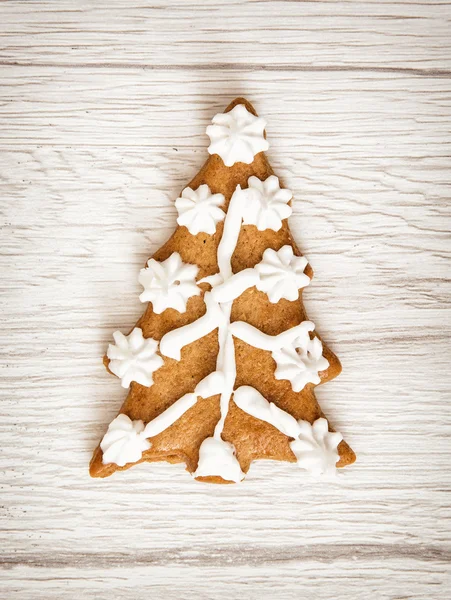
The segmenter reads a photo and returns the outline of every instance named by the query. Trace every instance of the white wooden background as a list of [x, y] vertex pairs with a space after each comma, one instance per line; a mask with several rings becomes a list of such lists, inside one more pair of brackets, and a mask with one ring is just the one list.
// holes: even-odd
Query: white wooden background
[[[1, 417], [0, 422], [1, 600], [152, 599], [397, 600], [450, 598], [451, 468], [450, 268], [451, 240], [451, 3], [444, 1], [357, 2], [113, 0], [5, 1], [0, 2]], [[317, 392], [326, 413], [356, 451], [359, 460], [335, 484], [311, 482], [290, 464], [255, 463], [243, 485], [220, 487], [194, 483], [180, 465], [142, 465], [103, 481], [88, 478], [88, 464], [92, 451], [125, 396], [117, 380], [106, 373], [100, 360], [114, 328], [128, 329], [142, 312], [137, 274], [145, 259], [165, 241], [175, 225], [174, 198], [205, 160], [208, 141], [204, 133], [208, 120], [238, 95], [245, 95], [268, 120], [269, 157], [296, 197], [291, 229], [315, 269], [314, 283], [305, 291], [307, 307], [321, 334], [343, 361], [343, 375]]]

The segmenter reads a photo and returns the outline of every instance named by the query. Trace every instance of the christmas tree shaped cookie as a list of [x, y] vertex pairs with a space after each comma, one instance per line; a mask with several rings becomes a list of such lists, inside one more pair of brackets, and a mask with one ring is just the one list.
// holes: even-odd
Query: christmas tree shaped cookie
[[291, 194], [273, 172], [263, 152], [269, 148], [264, 132], [265, 124], [248, 101], [238, 98], [221, 114], [216, 115], [206, 130], [210, 140], [208, 160], [175, 202], [178, 214], [176, 231], [164, 246], [148, 261], [138, 276], [143, 289], [139, 299], [147, 304], [145, 313], [127, 336], [117, 331], [104, 359], [105, 365], [130, 390], [119, 414], [110, 424], [91, 460], [90, 475], [103, 478], [143, 461], [183, 462], [195, 479], [216, 483], [240, 482], [254, 459], [286, 460], [314, 475], [335, 473], [335, 469], [355, 462], [355, 454], [323, 416], [314, 394], [315, 386], [335, 378], [342, 369], [337, 358], [321, 341], [312, 322], [308, 320], [302, 302], [302, 289], [311, 283], [312, 271], [293, 240], [286, 221], [291, 213]]

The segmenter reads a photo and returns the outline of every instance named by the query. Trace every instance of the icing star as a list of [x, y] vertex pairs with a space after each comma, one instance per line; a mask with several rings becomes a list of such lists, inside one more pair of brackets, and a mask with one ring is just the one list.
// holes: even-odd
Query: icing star
[[134, 328], [132, 332], [127, 336], [118, 331], [113, 334], [115, 345], [108, 345], [107, 356], [110, 360], [109, 365], [109, 370], [120, 378], [122, 387], [128, 388], [132, 380], [144, 386], [149, 387], [153, 384], [152, 374], [163, 365], [163, 360], [156, 352], [158, 346], [158, 342], [151, 338], [144, 338], [141, 328]]
[[189, 232], [193, 235], [203, 232], [211, 235], [215, 233], [217, 223], [225, 219], [225, 212], [219, 207], [224, 203], [225, 199], [222, 194], [212, 194], [208, 185], [203, 184], [194, 191], [189, 187], [184, 189], [181, 196], [176, 200], [175, 204], [178, 214], [177, 223], [182, 226], [186, 226]]
[[322, 344], [318, 337], [311, 339], [306, 331], [305, 335], [299, 337], [290, 344], [272, 352], [272, 357], [276, 361], [277, 367], [274, 374], [275, 378], [279, 380], [289, 380], [291, 384], [293, 391], [299, 392], [304, 388], [307, 383], [319, 384], [321, 380], [318, 372], [328, 369], [329, 363], [322, 353]]
[[298, 299], [300, 289], [309, 285], [310, 279], [304, 272], [308, 262], [306, 258], [295, 256], [291, 245], [285, 245], [277, 251], [269, 248], [265, 250], [263, 257], [261, 262], [254, 267], [259, 275], [260, 279], [256, 286], [258, 290], [265, 292], [268, 296], [271, 303], [277, 303], [282, 298], [293, 301]]
[[149, 259], [147, 263], [147, 268], [141, 269], [138, 280], [140, 284], [145, 288], [139, 297], [142, 303], [148, 301], [152, 302], [154, 313], [161, 314], [166, 308], [173, 308], [181, 313], [185, 312], [188, 299], [193, 296], [200, 295], [201, 291], [197, 285], [195, 280], [198, 270], [197, 265], [183, 263], [179, 254], [175, 251], [171, 256], [164, 261], [160, 262], [154, 259]]
[[121, 467], [128, 463], [132, 463], [136, 462], [142, 458], [142, 453], [151, 447], [151, 443], [145, 437], [143, 420], [131, 420], [126, 414], [120, 414], [111, 422], [106, 433], [103, 438], [100, 445], [103, 454], [102, 463], [107, 464], [114, 463]]
[[207, 151], [211, 154], [218, 154], [224, 162], [225, 166], [230, 167], [239, 161], [251, 165], [256, 154], [269, 148], [269, 144], [264, 137], [265, 120], [250, 113], [243, 104], [239, 104], [227, 113], [221, 113], [214, 116], [212, 120], [212, 125], [208, 126], [206, 132], [211, 141]]
[[243, 208], [243, 223], [256, 225], [259, 231], [263, 231], [267, 229], [271, 229], [278, 232], [282, 226], [282, 220], [288, 218], [292, 213], [292, 208], [287, 203], [292, 199], [292, 192], [279, 186], [279, 179], [273, 175], [262, 181], [254, 176], [248, 178], [247, 201]]
[[324, 418], [319, 418], [312, 425], [307, 421], [302, 420], [298, 421], [299, 431], [298, 437], [294, 441], [290, 442], [290, 446], [296, 457], [299, 466], [315, 476], [324, 475], [333, 477], [336, 473], [336, 464], [339, 460], [339, 456], [337, 448], [343, 437], [339, 432], [328, 432], [328, 421]]

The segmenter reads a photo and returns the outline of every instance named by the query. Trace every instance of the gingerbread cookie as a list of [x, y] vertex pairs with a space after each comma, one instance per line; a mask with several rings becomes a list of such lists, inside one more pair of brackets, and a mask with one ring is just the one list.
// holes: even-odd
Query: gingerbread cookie
[[140, 300], [148, 303], [146, 311], [128, 335], [116, 332], [103, 363], [130, 390], [118, 416], [113, 420], [91, 460], [90, 475], [103, 478], [141, 462], [166, 461], [173, 463], [184, 462], [189, 472], [198, 480], [216, 483], [240, 482], [255, 459], [289, 460], [311, 474], [329, 474], [355, 461], [354, 452], [326, 420], [315, 398], [314, 387], [336, 377], [342, 369], [338, 358], [325, 346], [305, 312], [302, 301], [302, 289], [310, 284], [313, 271], [294, 243], [288, 227], [292, 195], [275, 176], [263, 152], [269, 148], [264, 131], [266, 123], [246, 100], [238, 98], [221, 114], [216, 115], [207, 129], [210, 158], [176, 201], [178, 227], [164, 246], [148, 261], [138, 276], [143, 289]]

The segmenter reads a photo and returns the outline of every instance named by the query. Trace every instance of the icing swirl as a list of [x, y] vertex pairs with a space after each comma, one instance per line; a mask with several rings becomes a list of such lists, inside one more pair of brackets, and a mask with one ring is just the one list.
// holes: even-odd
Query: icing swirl
[[336, 464], [339, 460], [339, 456], [337, 448], [343, 437], [340, 432], [329, 432], [328, 427], [328, 421], [324, 418], [319, 418], [312, 425], [308, 421], [298, 420], [299, 430], [297, 438], [290, 443], [290, 447], [296, 457], [298, 466], [306, 470], [314, 476], [336, 476]]
[[282, 298], [293, 301], [298, 299], [300, 289], [310, 284], [310, 279], [304, 272], [308, 262], [306, 258], [294, 255], [293, 248], [289, 245], [285, 245], [277, 251], [270, 248], [266, 249], [261, 262], [254, 267], [259, 275], [259, 280], [256, 285], [257, 289], [267, 294], [271, 303], [277, 303]]
[[292, 197], [292, 193], [288, 189], [280, 188], [279, 180], [274, 174], [263, 181], [252, 175], [248, 180], [247, 197], [247, 201], [243, 208], [243, 223], [246, 225], [250, 224], [255, 225], [260, 232], [269, 229], [276, 231], [280, 230], [282, 226], [282, 220], [288, 218], [292, 213], [292, 208], [288, 203]]
[[212, 194], [208, 185], [204, 183], [195, 190], [188, 187], [183, 190], [181, 196], [176, 200], [175, 204], [178, 214], [177, 223], [181, 226], [185, 226], [192, 235], [197, 235], [200, 231], [211, 235], [215, 233], [217, 223], [224, 220], [225, 216], [224, 212], [220, 207], [225, 201], [223, 194]]
[[150, 448], [151, 444], [146, 438], [143, 421], [139, 420], [132, 421], [126, 414], [120, 414], [110, 423], [109, 427], [100, 444], [103, 455], [102, 460], [103, 464], [107, 464], [114, 463], [121, 467], [127, 464], [136, 462], [142, 458], [142, 453]]
[[310, 339], [309, 334], [306, 332], [290, 343], [272, 352], [272, 356], [277, 365], [274, 375], [277, 380], [289, 380], [293, 391], [299, 392], [309, 383], [318, 384], [322, 381], [318, 373], [328, 368], [329, 364], [327, 360], [322, 354], [322, 342], [316, 337]]
[[227, 113], [219, 113], [213, 117], [212, 124], [208, 126], [206, 132], [211, 141], [207, 151], [211, 154], [218, 154], [224, 162], [225, 166], [230, 167], [239, 161], [250, 165], [254, 160], [255, 155], [262, 151], [266, 151], [270, 147], [264, 136], [265, 120], [250, 113], [243, 104], [239, 104]]
[[158, 346], [158, 342], [151, 338], [144, 338], [141, 328], [135, 328], [127, 337], [119, 331], [113, 333], [115, 345], [109, 344], [107, 351], [107, 356], [110, 360], [109, 365], [109, 370], [121, 379], [121, 386], [128, 389], [132, 380], [146, 387], [150, 387], [153, 383], [152, 374], [163, 365], [163, 360], [156, 352]]
[[185, 312], [188, 299], [193, 296], [200, 295], [201, 291], [196, 282], [196, 276], [198, 272], [198, 266], [193, 264], [187, 264], [183, 263], [179, 253], [175, 252], [164, 261], [160, 262], [152, 258], [147, 261], [147, 268], [141, 269], [138, 280], [144, 289], [139, 297], [141, 302], [151, 301], [155, 314], [160, 314], [168, 308], [172, 308], [181, 313]]

